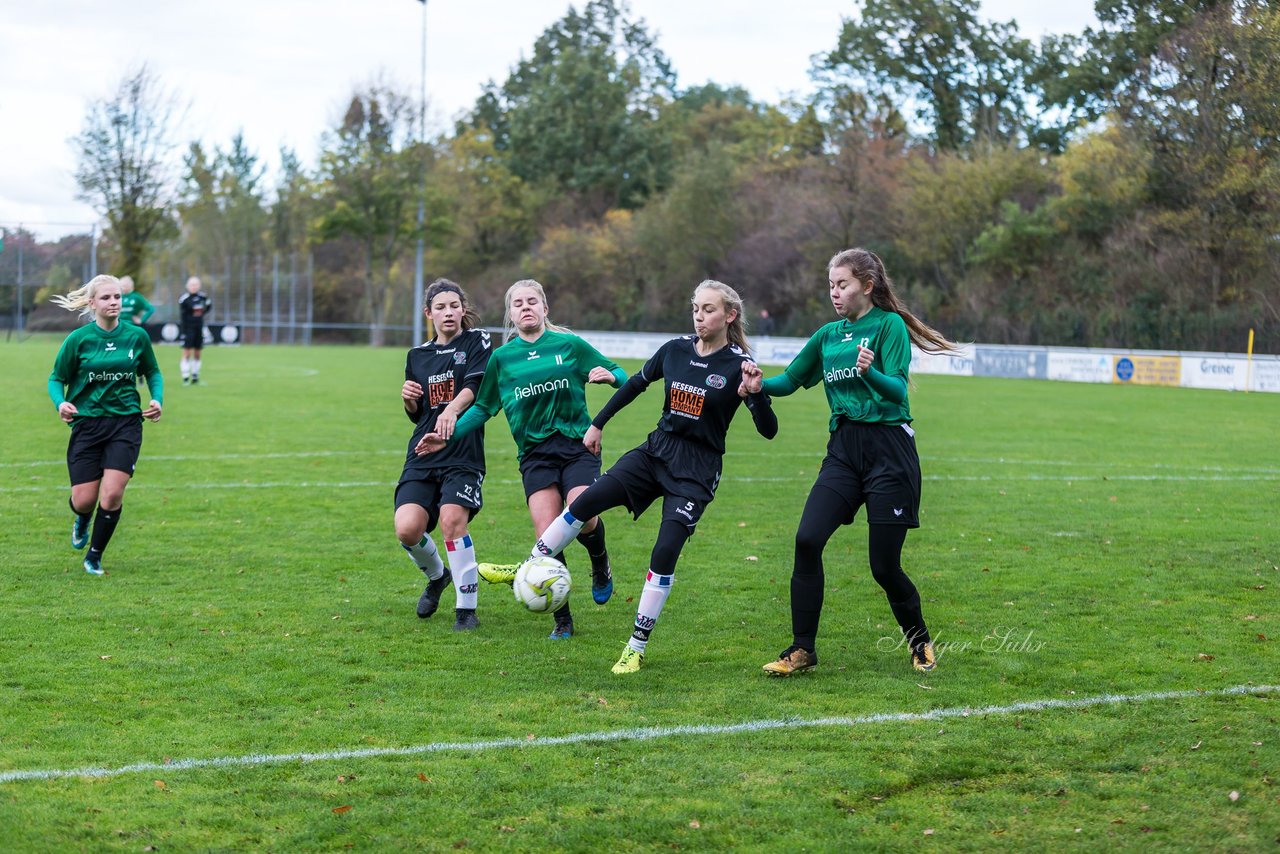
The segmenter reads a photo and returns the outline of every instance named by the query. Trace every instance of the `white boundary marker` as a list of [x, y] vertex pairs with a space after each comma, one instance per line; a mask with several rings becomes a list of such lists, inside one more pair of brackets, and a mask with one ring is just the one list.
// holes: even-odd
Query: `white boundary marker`
[[717, 735], [791, 728], [850, 727], [886, 723], [910, 722], [1123, 704], [1175, 699], [1192, 699], [1252, 695], [1280, 692], [1280, 686], [1262, 685], [1240, 685], [1229, 688], [1200, 691], [1188, 690], [1127, 694], [1108, 694], [1076, 699], [1047, 699], [996, 706], [947, 708], [918, 713], [883, 713], [853, 717], [831, 717], [805, 720], [799, 718], [751, 721], [735, 724], [712, 724], [638, 728], [533, 738], [506, 738], [466, 742], [443, 742], [396, 748], [375, 748], [279, 754], [256, 754], [199, 759], [177, 760], [163, 763], [141, 762], [112, 768], [96, 767], [0, 771], [0, 784], [30, 780], [47, 780], [69, 778], [104, 779], [132, 773], [234, 767], [251, 767], [294, 762], [304, 763], [354, 759], [409, 756], [448, 752], [480, 751], [624, 741], [645, 741], [684, 735]]

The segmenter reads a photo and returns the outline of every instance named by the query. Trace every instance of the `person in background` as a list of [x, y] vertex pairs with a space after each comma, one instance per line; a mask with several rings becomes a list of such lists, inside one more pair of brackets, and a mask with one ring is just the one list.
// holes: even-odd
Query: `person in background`
[[757, 325], [756, 333], [763, 337], [773, 336], [775, 329], [775, 322], [768, 309], [761, 309], [759, 313], [759, 318]]
[[134, 281], [131, 276], [127, 275], [119, 278], [122, 295], [122, 305], [121, 316], [123, 320], [138, 326], [144, 325], [155, 312], [155, 308], [142, 294], [135, 291]]
[[212, 300], [201, 290], [201, 280], [193, 275], [187, 280], [185, 293], [179, 298], [179, 304], [181, 320], [182, 352], [180, 367], [183, 383], [194, 385], [198, 384], [202, 363], [202, 351], [204, 344], [204, 324], [212, 306]]
[[[61, 345], [48, 380], [48, 393], [61, 419], [72, 426], [66, 457], [71, 487], [70, 506], [75, 515], [70, 544], [76, 551], [90, 545], [82, 566], [90, 575], [103, 576], [102, 557], [121, 517], [124, 491], [134, 472], [142, 442], [142, 420], [159, 421], [162, 412], [163, 378], [148, 335], [140, 327], [120, 322], [123, 292], [116, 277], [101, 274], [67, 295], [53, 297], [55, 304], [93, 320], [70, 333]], [[146, 379], [151, 399], [144, 410], [137, 386], [140, 375]]]

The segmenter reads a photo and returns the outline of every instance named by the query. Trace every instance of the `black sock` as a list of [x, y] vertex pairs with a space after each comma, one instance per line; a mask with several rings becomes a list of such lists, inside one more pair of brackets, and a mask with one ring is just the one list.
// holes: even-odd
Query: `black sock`
[[88, 512], [82, 513], [77, 510], [71, 498], [69, 498], [69, 504], [70, 508], [76, 516], [78, 516], [82, 524], [87, 524], [90, 516], [92, 515], [92, 510]]
[[572, 622], [572, 617], [569, 604], [567, 602], [553, 613], [556, 623]]
[[605, 530], [603, 520], [598, 518], [595, 528], [590, 532], [581, 532], [577, 537], [577, 541], [585, 547], [589, 556], [598, 559], [606, 554]]
[[99, 505], [92, 530], [89, 557], [96, 561], [100, 561], [103, 553], [111, 539], [122, 513], [122, 507], [109, 511]]

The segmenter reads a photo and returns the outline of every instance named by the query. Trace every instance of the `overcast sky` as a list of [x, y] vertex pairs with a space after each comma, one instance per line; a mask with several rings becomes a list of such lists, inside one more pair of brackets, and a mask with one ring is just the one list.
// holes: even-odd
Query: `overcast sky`
[[[89, 206], [75, 200], [74, 155], [68, 140], [80, 131], [90, 102], [110, 95], [126, 72], [144, 62], [190, 110], [174, 135], [183, 150], [194, 139], [225, 147], [241, 128], [250, 148], [274, 167], [281, 145], [295, 149], [310, 168], [321, 133], [337, 121], [354, 90], [382, 77], [415, 94], [420, 87], [423, 5], [415, 0], [229, 0], [197, 3], [186, 0], [40, 0], [9, 4], [0, 18], [0, 226], [22, 223], [45, 239], [84, 230], [98, 218]], [[711, 81], [745, 86], [757, 99], [774, 102], [786, 95], [808, 93], [810, 56], [834, 46], [843, 17], [854, 15], [860, 3], [846, 0], [631, 0], [632, 15], [643, 18], [674, 66], [681, 88]], [[428, 122], [439, 131], [472, 105], [486, 80], [502, 80], [544, 29], [568, 10], [568, 0], [431, 0], [426, 7]], [[1016, 19], [1026, 37], [1079, 31], [1095, 23], [1092, 0], [982, 0], [983, 16], [996, 20]]]

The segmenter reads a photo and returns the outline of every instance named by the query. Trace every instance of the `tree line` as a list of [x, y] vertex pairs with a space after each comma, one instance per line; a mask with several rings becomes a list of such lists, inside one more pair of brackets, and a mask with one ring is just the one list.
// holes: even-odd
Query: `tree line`
[[[503, 82], [490, 82], [457, 126], [424, 142], [416, 125], [420, 104], [391, 85], [376, 82], [353, 93], [346, 113], [323, 137], [317, 164], [308, 168], [288, 149], [269, 185], [263, 163], [241, 134], [224, 144], [173, 144], [172, 98], [147, 67], [130, 72], [114, 95], [90, 106], [77, 146], [81, 192], [105, 216], [107, 269], [133, 275], [145, 292], [160, 266], [234, 276], [271, 252], [312, 254], [316, 315], [370, 323], [377, 344], [386, 325], [410, 321], [414, 244], [425, 238], [427, 279], [446, 275], [467, 287], [489, 323], [499, 323], [503, 289], [520, 277], [546, 283], [555, 317], [580, 328], [676, 330], [687, 327], [688, 296], [702, 278], [724, 280], [777, 320], [777, 333], [804, 335], [829, 318], [824, 263], [838, 249], [860, 245], [880, 253], [907, 304], [953, 338], [983, 342], [1238, 351], [1254, 327], [1260, 352], [1280, 352], [1280, 11], [1261, 0], [1096, 0], [1097, 27], [1031, 42], [1013, 24], [980, 19], [977, 0], [862, 0], [812, 61], [813, 96], [766, 104], [738, 88], [710, 84], [682, 89], [657, 38], [622, 0], [591, 0], [551, 23]], [[425, 197], [426, 220], [418, 226], [418, 202]]]

